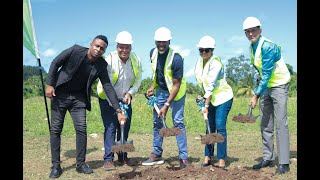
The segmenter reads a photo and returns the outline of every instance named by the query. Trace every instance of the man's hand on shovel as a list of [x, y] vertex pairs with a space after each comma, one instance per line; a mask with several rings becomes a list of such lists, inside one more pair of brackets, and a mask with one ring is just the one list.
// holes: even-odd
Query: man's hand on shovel
[[159, 119], [161, 116], [162, 118], [166, 117], [167, 112], [169, 107], [166, 105], [164, 105], [160, 110], [158, 114]]
[[132, 95], [128, 93], [127, 92], [122, 100], [122, 103], [128, 105], [130, 105], [132, 99]]
[[256, 107], [258, 100], [259, 97], [257, 95], [253, 95], [253, 96], [250, 101], [249, 104], [250, 105], [251, 105], [253, 109]]
[[118, 121], [121, 125], [122, 121], [124, 125], [126, 122], [126, 117], [123, 110], [121, 110], [122, 112], [121, 113], [117, 113]]

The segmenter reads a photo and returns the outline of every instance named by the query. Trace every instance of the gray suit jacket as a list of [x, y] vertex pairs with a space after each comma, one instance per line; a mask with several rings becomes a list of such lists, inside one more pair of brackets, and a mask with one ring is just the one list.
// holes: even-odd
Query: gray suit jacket
[[[75, 45], [61, 52], [51, 63], [46, 82], [47, 84], [52, 86], [56, 89], [60, 85], [69, 81], [77, 70], [84, 59], [88, 51], [88, 48], [77, 45]], [[91, 108], [91, 86], [94, 81], [98, 78], [100, 79], [104, 89], [112, 105], [115, 110], [119, 108], [119, 102], [115, 91], [110, 81], [107, 70], [107, 62], [102, 58], [97, 59], [90, 73], [87, 83], [86, 94], [87, 98], [86, 107], [90, 112]]]

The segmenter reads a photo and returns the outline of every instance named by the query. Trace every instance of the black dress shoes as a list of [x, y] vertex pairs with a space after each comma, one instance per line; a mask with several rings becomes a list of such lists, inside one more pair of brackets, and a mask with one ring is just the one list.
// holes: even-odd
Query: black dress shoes
[[55, 165], [51, 167], [51, 171], [49, 177], [50, 178], [56, 178], [60, 177], [61, 173], [62, 175], [62, 170], [60, 165]]
[[257, 169], [255, 170], [270, 166], [272, 166], [272, 162], [274, 161], [268, 160], [262, 160], [261, 162], [253, 166], [253, 169]]
[[79, 173], [89, 174], [94, 172], [93, 171], [86, 163], [84, 163], [81, 165], [76, 167], [76, 171]]
[[283, 174], [289, 171], [290, 169], [289, 164], [279, 164], [279, 166], [276, 171], [276, 174]]

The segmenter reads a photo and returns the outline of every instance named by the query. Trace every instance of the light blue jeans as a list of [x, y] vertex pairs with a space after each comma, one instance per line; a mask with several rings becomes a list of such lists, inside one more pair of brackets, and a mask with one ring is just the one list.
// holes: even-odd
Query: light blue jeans
[[[224, 141], [220, 143], [217, 143], [217, 159], [221, 159], [226, 160], [227, 154], [227, 134], [226, 123], [228, 114], [231, 109], [233, 101], [233, 98], [220, 105], [215, 107], [210, 103], [208, 110], [208, 119], [211, 132], [212, 133], [219, 133], [224, 137]], [[205, 145], [205, 156], [213, 157], [214, 153], [214, 145], [210, 144], [211, 145]], [[206, 134], [208, 134], [208, 132], [206, 129]]]
[[[176, 136], [176, 139], [179, 151], [179, 155], [180, 159], [187, 159], [188, 157], [187, 142], [185, 125], [184, 124], [184, 113], [185, 97], [187, 96], [183, 96], [180, 100], [176, 101], [171, 101], [170, 106], [172, 113], [172, 118], [174, 126], [174, 127], [178, 128], [182, 130], [182, 133]], [[162, 120], [159, 118], [157, 113], [154, 108], [153, 114], [154, 120], [153, 134], [154, 134], [153, 144], [154, 150], [153, 148], [153, 153], [157, 155], [162, 155], [163, 150], [162, 147], [163, 142], [163, 138], [159, 133], [160, 130], [163, 126]], [[168, 90], [164, 90], [160, 88], [157, 88], [156, 91], [155, 97], [157, 98], [157, 102], [156, 103], [160, 110], [164, 105], [164, 104], [169, 96], [170, 95]]]

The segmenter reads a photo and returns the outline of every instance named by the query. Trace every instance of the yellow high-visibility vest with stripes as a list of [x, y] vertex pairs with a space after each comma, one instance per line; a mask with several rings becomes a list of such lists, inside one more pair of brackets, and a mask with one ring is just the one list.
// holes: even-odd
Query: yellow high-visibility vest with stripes
[[[267, 85], [268, 89], [269, 88], [285, 84], [291, 81], [291, 77], [290, 73], [286, 65], [282, 56], [281, 57], [279, 61], [275, 62], [275, 67], [272, 71], [272, 73]], [[262, 55], [261, 51], [262, 45], [264, 41], [272, 42], [272, 41], [262, 36], [257, 47], [255, 54], [253, 54], [253, 50], [251, 44], [250, 47], [250, 59], [253, 65], [258, 69], [261, 78], [262, 76]], [[278, 47], [281, 51], [280, 46], [278, 46]]]
[[[213, 106], [217, 106], [222, 104], [233, 98], [233, 92], [231, 87], [227, 82], [225, 78], [225, 75], [221, 76], [215, 83], [214, 88], [212, 92], [211, 102]], [[203, 68], [203, 58], [201, 57], [198, 59], [196, 65], [195, 70], [195, 74], [198, 85], [201, 89], [205, 89], [203, 88], [209, 86], [207, 78], [209, 77], [210, 62], [215, 61], [219, 62], [221, 65], [222, 70], [224, 71], [224, 66], [218, 56], [212, 55], [211, 57], [205, 65]]]
[[[119, 63], [120, 59], [116, 50], [113, 52], [109, 53], [107, 57], [109, 58], [110, 55], [111, 60], [111, 64], [108, 64], [108, 66], [111, 66], [112, 71], [113, 85], [112, 83], [113, 87], [117, 82], [120, 69], [119, 68]], [[134, 75], [134, 78], [131, 83], [131, 87], [133, 85], [138, 74], [141, 73], [139, 69], [140, 69], [139, 65], [140, 65], [139, 59], [134, 52], [131, 52], [130, 55], [129, 59], [131, 63]], [[106, 95], [103, 89], [103, 87], [101, 82], [100, 79], [97, 85], [97, 90], [98, 96], [102, 99], [106, 100]]]
[[[172, 93], [171, 92], [173, 88], [173, 84], [172, 71], [171, 67], [172, 65], [175, 52], [172, 48], [169, 47], [169, 51], [166, 60], [164, 70], [165, 82], [166, 80], [167, 87], [170, 93]], [[152, 54], [151, 58], [153, 75], [152, 77], [154, 88], [155, 88], [158, 86], [156, 82], [156, 68], [157, 64], [158, 52], [157, 48], [155, 48]], [[178, 101], [180, 99], [185, 95], [186, 91], [186, 82], [185, 77], [182, 77], [181, 84], [178, 92], [175, 98], [174, 97], [174, 101]]]

